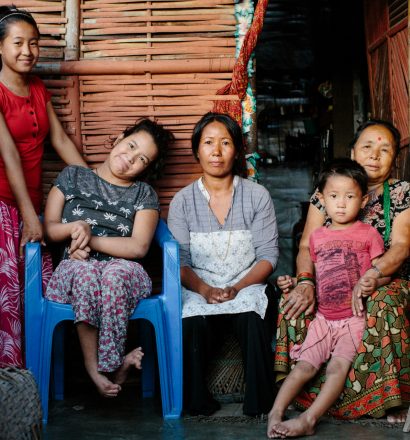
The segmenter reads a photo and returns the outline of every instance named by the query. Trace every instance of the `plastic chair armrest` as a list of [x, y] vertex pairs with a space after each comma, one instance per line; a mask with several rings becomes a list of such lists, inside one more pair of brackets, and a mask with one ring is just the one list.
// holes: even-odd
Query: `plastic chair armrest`
[[38, 341], [41, 340], [41, 324], [43, 319], [44, 307], [44, 299], [42, 293], [42, 260], [40, 243], [26, 243], [25, 248], [25, 334], [26, 367], [32, 371], [39, 384], [39, 364], [38, 351], [39, 353]]
[[42, 291], [42, 259], [40, 243], [37, 242], [33, 243], [27, 243], [25, 246], [25, 305], [43, 300]]
[[157, 226], [154, 237], [159, 246], [162, 248], [164, 247], [164, 242], [169, 241], [174, 239], [171, 233], [168, 228], [167, 224], [164, 220], [160, 219]]

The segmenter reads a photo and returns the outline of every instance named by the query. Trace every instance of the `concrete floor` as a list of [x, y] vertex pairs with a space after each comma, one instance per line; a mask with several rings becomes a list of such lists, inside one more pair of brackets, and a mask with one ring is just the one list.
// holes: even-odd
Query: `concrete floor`
[[[127, 385], [119, 397], [111, 400], [100, 398], [92, 388], [83, 384], [82, 389], [68, 390], [64, 401], [51, 402], [50, 408], [49, 423], [44, 429], [44, 440], [103, 440], [176, 439], [214, 440], [219, 439], [266, 439], [266, 420], [256, 419], [242, 416], [240, 403], [223, 404], [222, 409], [213, 417], [187, 417], [174, 421], [164, 421], [161, 416], [160, 403], [155, 399], [141, 399], [137, 397], [137, 385]], [[399, 439], [410, 440], [410, 433], [402, 433], [402, 425], [390, 428], [385, 421], [364, 420], [359, 422], [342, 422], [327, 417], [319, 425], [315, 435], [309, 438], [370, 440]], [[290, 411], [289, 416], [296, 413]]]
[[[116, 399], [105, 399], [99, 396], [87, 375], [84, 368], [77, 336], [74, 331], [67, 332], [66, 355], [66, 388], [64, 401], [50, 401], [48, 425], [43, 428], [43, 440], [172, 440], [193, 439], [197, 440], [266, 439], [266, 418], [262, 420], [243, 416], [241, 403], [224, 403], [221, 410], [212, 417], [186, 417], [173, 421], [163, 421], [159, 397], [151, 399], [141, 399], [140, 379], [138, 371], [131, 372], [124, 389]], [[342, 422], [326, 417], [319, 425], [312, 439], [373, 440], [397, 439], [410, 440], [410, 433], [402, 433], [403, 424], [392, 428], [386, 421], [376, 421], [371, 419], [355, 422]], [[136, 332], [133, 328], [129, 333], [129, 349], [138, 346], [138, 342], [134, 337]], [[289, 417], [295, 414], [295, 411], [289, 413]]]

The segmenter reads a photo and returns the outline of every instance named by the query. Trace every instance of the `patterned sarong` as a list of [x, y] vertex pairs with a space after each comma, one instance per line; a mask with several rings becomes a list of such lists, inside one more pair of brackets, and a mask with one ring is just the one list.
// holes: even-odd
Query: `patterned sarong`
[[[409, 309], [408, 305], [410, 288], [410, 281], [395, 278], [391, 283], [378, 289], [367, 301], [367, 324], [363, 336], [362, 342], [348, 375], [343, 392], [338, 400], [329, 412], [333, 416], [344, 419], [354, 419], [367, 415], [378, 418], [384, 416], [389, 409], [408, 405], [410, 401], [410, 361], [409, 357], [410, 331], [410, 325], [408, 317]], [[290, 351], [293, 346], [300, 343], [304, 340], [308, 326], [313, 319], [312, 315], [289, 321], [284, 318], [281, 303], [278, 320], [277, 341], [275, 360], [275, 370], [277, 374], [277, 381], [282, 379], [289, 373], [291, 366]], [[296, 405], [302, 409], [308, 408], [317, 396], [325, 379], [325, 367], [324, 365], [315, 378], [301, 393], [296, 400]]]

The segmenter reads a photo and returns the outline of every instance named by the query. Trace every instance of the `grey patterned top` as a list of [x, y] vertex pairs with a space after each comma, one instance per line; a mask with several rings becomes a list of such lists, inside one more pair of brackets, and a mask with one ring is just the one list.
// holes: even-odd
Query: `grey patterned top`
[[171, 203], [168, 218], [168, 226], [180, 245], [181, 266], [192, 266], [190, 250], [190, 233], [206, 233], [222, 231], [250, 230], [256, 257], [256, 262], [263, 260], [270, 262], [274, 270], [275, 269], [279, 254], [278, 241], [278, 232], [273, 203], [269, 193], [263, 186], [246, 179], [235, 176], [233, 202], [232, 206], [223, 225], [220, 224], [208, 206], [209, 196], [204, 189], [201, 178], [194, 182], [177, 193]]
[[[129, 187], [118, 186], [110, 183], [99, 177], [90, 169], [78, 166], [68, 166], [60, 173], [55, 182], [55, 186], [64, 193], [65, 201], [62, 216], [62, 223], [68, 223], [80, 220], [87, 222], [91, 227], [93, 236], [122, 236], [127, 237], [131, 236], [136, 212], [145, 209], [159, 210], [159, 204], [158, 197], [153, 188], [147, 183], [136, 181]], [[113, 258], [103, 253], [92, 252], [90, 257], [100, 260], [107, 260]], [[64, 253], [64, 258], [68, 258], [67, 249]]]

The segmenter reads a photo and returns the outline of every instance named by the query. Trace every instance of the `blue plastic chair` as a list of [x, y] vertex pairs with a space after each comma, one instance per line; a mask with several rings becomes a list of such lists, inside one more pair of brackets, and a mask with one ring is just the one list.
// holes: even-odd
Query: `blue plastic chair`
[[[162, 247], [163, 267], [162, 289], [161, 293], [140, 301], [130, 319], [145, 319], [151, 322], [155, 331], [163, 415], [164, 419], [176, 419], [180, 417], [182, 409], [182, 335], [179, 248], [169, 231], [164, 221], [160, 220], [155, 233], [155, 241]], [[33, 373], [39, 388], [43, 411], [43, 423], [47, 424], [51, 359], [53, 352], [53, 398], [64, 399], [64, 350], [63, 346], [64, 326], [60, 324], [64, 321], [74, 321], [74, 314], [71, 305], [57, 303], [46, 299], [42, 296], [41, 251], [39, 243], [27, 243], [26, 248], [25, 277], [25, 299], [26, 365]], [[149, 347], [145, 340], [142, 375], [143, 397], [150, 397], [154, 394], [155, 363], [153, 347]]]

